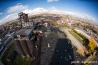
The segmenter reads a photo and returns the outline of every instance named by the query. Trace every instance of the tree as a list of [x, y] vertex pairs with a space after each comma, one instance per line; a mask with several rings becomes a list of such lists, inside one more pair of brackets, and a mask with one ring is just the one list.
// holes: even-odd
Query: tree
[[32, 60], [29, 56], [17, 56], [15, 60], [14, 61], [14, 65], [30, 65], [30, 64]]
[[96, 46], [96, 40], [95, 42], [94, 38], [91, 38], [89, 41], [88, 48], [89, 46], [89, 52], [91, 53], [95, 50]]

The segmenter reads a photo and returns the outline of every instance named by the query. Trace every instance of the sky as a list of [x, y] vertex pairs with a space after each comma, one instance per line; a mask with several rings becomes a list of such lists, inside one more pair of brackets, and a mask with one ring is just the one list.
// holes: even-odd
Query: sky
[[1, 5], [0, 10], [0, 24], [4, 23], [8, 21], [16, 19], [18, 17], [17, 14], [22, 11], [30, 14], [30, 13], [32, 14], [39, 13], [39, 11], [41, 12], [43, 11], [47, 11], [48, 9], [48, 12], [56, 10], [54, 11], [66, 11], [64, 12], [69, 13], [73, 15], [78, 15], [78, 16], [86, 18], [86, 17], [93, 20], [98, 24], [98, 0], [0, 0], [0, 7]]

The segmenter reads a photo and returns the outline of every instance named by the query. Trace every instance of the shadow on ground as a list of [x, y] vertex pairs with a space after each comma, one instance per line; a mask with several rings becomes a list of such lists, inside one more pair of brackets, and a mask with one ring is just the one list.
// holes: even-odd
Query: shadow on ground
[[74, 55], [72, 47], [71, 42], [69, 39], [63, 38], [62, 39], [58, 39], [57, 45], [56, 46], [55, 51], [52, 57], [51, 61], [49, 65], [73, 65], [75, 64], [71, 64], [71, 61], [75, 60], [74, 59]]

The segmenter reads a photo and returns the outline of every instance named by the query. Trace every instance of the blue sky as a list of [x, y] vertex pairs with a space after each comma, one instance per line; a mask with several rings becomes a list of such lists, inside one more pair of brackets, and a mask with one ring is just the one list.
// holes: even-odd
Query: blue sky
[[[24, 10], [28, 8], [28, 9], [32, 9], [37, 8], [39, 7], [48, 9], [55, 8], [62, 10], [74, 12], [77, 12], [81, 14], [83, 13], [84, 14], [85, 13], [93, 17], [97, 20], [98, 20], [98, 0], [0, 0], [0, 7], [1, 5], [0, 10], [0, 21], [1, 23], [6, 20], [3, 19], [7, 19], [5, 18], [9, 17], [17, 12], [16, 10], [18, 9], [20, 12], [22, 8], [22, 10]], [[14, 7], [18, 5], [17, 4], [19, 5], [20, 3], [21, 7], [20, 5], [20, 9], [17, 7]], [[13, 8], [17, 8], [15, 9]], [[14, 13], [13, 11], [14, 10]], [[98, 24], [98, 21], [97, 22]]]

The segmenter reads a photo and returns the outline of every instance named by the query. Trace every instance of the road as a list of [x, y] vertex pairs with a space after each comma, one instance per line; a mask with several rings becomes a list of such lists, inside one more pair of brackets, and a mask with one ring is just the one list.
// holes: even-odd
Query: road
[[0, 57], [2, 57], [2, 56], [7, 49], [11, 44], [11, 42], [13, 39], [14, 34], [10, 34], [10, 36], [5, 37], [3, 40], [2, 47], [0, 49]]
[[72, 43], [67, 39], [65, 38], [61, 38], [57, 40], [59, 41], [57, 42], [55, 50], [50, 63], [49, 65], [75, 65], [70, 63], [74, 60], [74, 55], [72, 47], [73, 46], [69, 43]]
[[71, 43], [71, 41], [67, 38], [66, 37], [64, 33], [56, 28], [53, 28], [51, 32], [45, 32], [45, 37], [44, 35], [43, 41], [41, 47], [42, 45], [41, 50], [41, 65], [73, 65], [75, 64], [71, 64], [71, 60], [72, 62], [74, 60], [74, 56], [73, 49]]
[[62, 29], [64, 28], [60, 29], [61, 30], [67, 35], [67, 39], [68, 38], [72, 41], [72, 45], [76, 47], [76, 48], [83, 53], [80, 54], [84, 55], [84, 52], [88, 53], [87, 49], [82, 45], [82, 43], [73, 36], [71, 35], [69, 31], [71, 29]]

